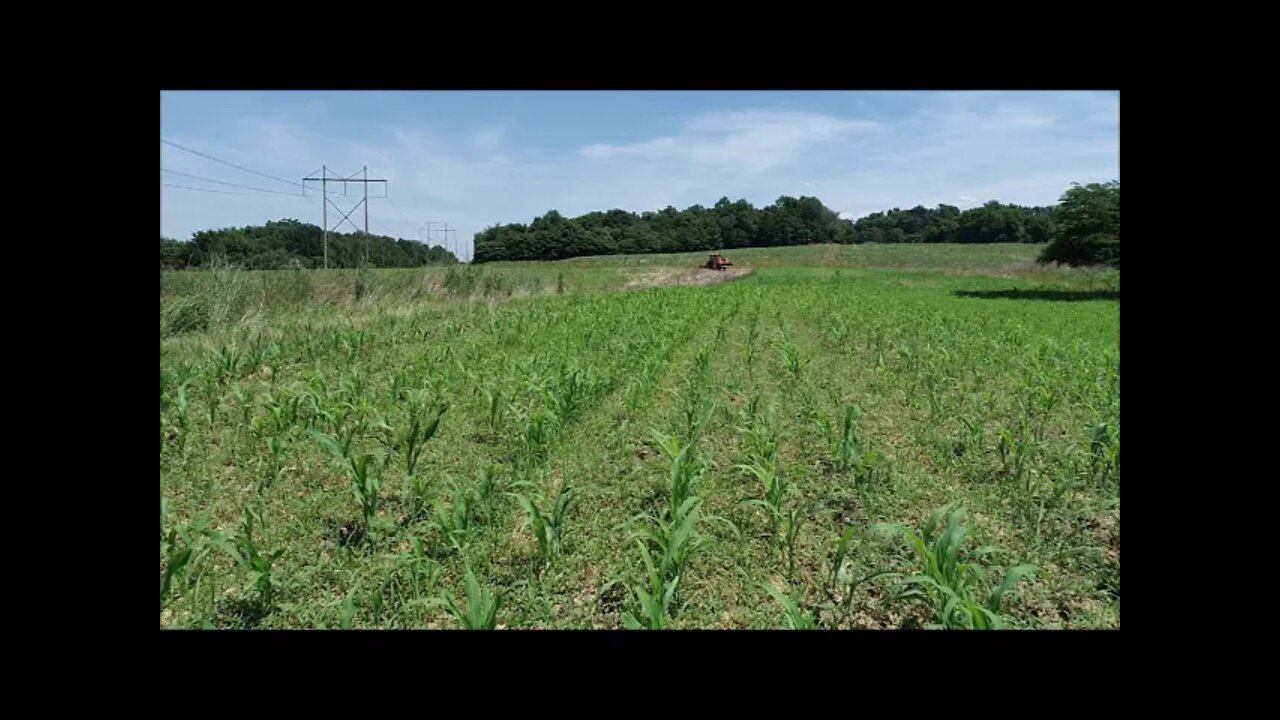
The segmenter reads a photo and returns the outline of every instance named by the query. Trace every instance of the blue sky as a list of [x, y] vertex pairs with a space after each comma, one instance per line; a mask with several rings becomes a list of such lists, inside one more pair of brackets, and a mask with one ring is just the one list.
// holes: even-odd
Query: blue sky
[[[888, 208], [945, 203], [967, 208], [992, 200], [1039, 205], [1052, 204], [1070, 184], [1119, 179], [1119, 92], [885, 92], [286, 92], [162, 92], [161, 138], [268, 175], [295, 181], [323, 166], [347, 176], [368, 165], [371, 176], [387, 178], [387, 197], [369, 200], [370, 231], [421, 240], [424, 222], [446, 222], [456, 229], [462, 255], [469, 258], [471, 235], [495, 223], [527, 222], [553, 208], [568, 216], [618, 207], [636, 212], [743, 198], [762, 208], [783, 195], [812, 195], [850, 219]], [[161, 205], [161, 235], [185, 239], [201, 229], [257, 224], [286, 217], [321, 224], [321, 202], [310, 191], [305, 199], [299, 187], [248, 173], [161, 143]], [[165, 187], [165, 183], [221, 191], [217, 193]], [[345, 211], [355, 202], [336, 198]], [[363, 209], [351, 216], [363, 225]]]

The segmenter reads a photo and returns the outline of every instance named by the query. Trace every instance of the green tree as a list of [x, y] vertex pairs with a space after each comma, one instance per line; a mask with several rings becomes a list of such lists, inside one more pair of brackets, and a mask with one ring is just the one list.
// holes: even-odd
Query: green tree
[[1056, 262], [1073, 266], [1103, 264], [1119, 268], [1120, 226], [1120, 184], [1118, 180], [1107, 183], [1075, 184], [1063, 194], [1053, 217], [1056, 228], [1055, 237], [1039, 258], [1042, 263]]
[[[201, 231], [194, 234], [189, 243], [161, 238], [161, 268], [167, 269], [199, 268], [221, 258], [232, 264], [247, 268], [270, 269], [289, 267], [320, 267], [324, 261], [323, 232], [320, 227], [290, 219], [268, 222], [264, 225]], [[363, 263], [367, 253], [369, 264], [376, 267], [413, 267], [429, 264], [445, 264], [458, 262], [453, 254], [438, 246], [429, 247], [417, 241], [357, 233], [329, 233], [329, 267], [355, 267]]]

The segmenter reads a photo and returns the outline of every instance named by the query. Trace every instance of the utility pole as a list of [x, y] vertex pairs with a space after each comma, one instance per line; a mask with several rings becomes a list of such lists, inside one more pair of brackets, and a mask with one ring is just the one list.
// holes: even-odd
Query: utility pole
[[423, 222], [418, 231], [418, 237], [422, 242], [424, 230], [426, 235], [425, 243], [429, 246], [436, 238], [441, 243], [437, 246], [447, 251], [453, 253], [455, 258], [459, 258], [457, 254], [460, 250], [455, 228], [450, 228], [446, 222], [434, 221]]
[[[324, 233], [324, 267], [328, 268], [327, 238], [330, 230], [336, 231], [344, 222], [350, 223], [357, 233], [361, 231], [348, 217], [363, 204], [365, 217], [363, 230], [365, 243], [364, 262], [368, 261], [369, 236], [368, 227], [368, 183], [382, 183], [385, 191], [387, 179], [368, 179], [367, 166], [362, 169], [363, 175], [362, 179], [355, 179], [357, 172], [349, 176], [336, 176], [332, 178], [327, 178], [327, 165], [322, 165], [320, 177], [303, 177], [303, 192], [305, 196], [306, 182], [316, 181], [321, 183], [322, 197], [322, 218]], [[329, 198], [327, 184], [329, 180], [343, 183], [343, 197], [347, 196], [347, 183], [362, 183], [364, 191], [362, 200], [344, 214], [340, 207]], [[340, 220], [331, 229], [327, 223], [327, 208], [330, 203], [334, 205], [336, 211], [343, 214]]]

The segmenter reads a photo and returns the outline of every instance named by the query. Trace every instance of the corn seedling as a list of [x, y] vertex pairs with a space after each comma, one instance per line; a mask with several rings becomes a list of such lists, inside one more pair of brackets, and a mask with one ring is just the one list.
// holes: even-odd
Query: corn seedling
[[246, 508], [239, 532], [232, 541], [236, 552], [231, 553], [233, 558], [249, 572], [249, 580], [247, 588], [255, 591], [260, 608], [269, 611], [274, 605], [275, 593], [282, 583], [282, 579], [273, 572], [273, 563], [283, 555], [283, 549], [277, 549], [263, 554], [253, 539], [253, 526], [256, 515], [251, 509]]
[[754, 458], [748, 463], [735, 465], [737, 469], [759, 480], [763, 489], [763, 498], [752, 498], [741, 501], [745, 505], [756, 505], [762, 507], [768, 515], [770, 522], [770, 536], [775, 535], [784, 517], [786, 499], [791, 495], [792, 485], [779, 470], [776, 466], [764, 464], [758, 459]]
[[469, 565], [466, 569], [466, 603], [464, 607], [459, 607], [447, 593], [443, 593], [438, 601], [455, 619], [464, 630], [493, 630], [496, 626], [496, 615], [501, 605], [502, 595], [481, 587]]
[[[165, 559], [161, 577], [160, 594], [161, 608], [168, 599], [173, 579], [176, 575], [180, 575], [187, 566], [193, 556], [193, 543], [185, 530], [171, 529], [163, 542]], [[178, 542], [181, 535], [182, 544]]]
[[659, 517], [641, 514], [632, 520], [646, 520], [633, 532], [633, 536], [653, 545], [659, 552], [660, 560], [658, 566], [659, 574], [664, 581], [672, 581], [682, 574], [689, 559], [711, 546], [712, 538], [699, 529], [700, 520], [704, 518], [724, 523], [736, 534], [736, 529], [728, 520], [710, 515], [703, 516], [701, 512], [702, 500], [691, 495], [678, 507]]
[[889, 571], [880, 571], [871, 573], [859, 578], [853, 577], [851, 565], [847, 561], [850, 544], [856, 533], [854, 527], [847, 527], [838, 539], [833, 556], [830, 573], [827, 579], [827, 593], [833, 602], [837, 601], [836, 592], [838, 587], [842, 592], [846, 615], [851, 611], [854, 598], [853, 592], [856, 588], [869, 581], [880, 577], [897, 574]]
[[517, 463], [522, 465], [535, 464], [544, 459], [556, 431], [557, 422], [554, 416], [541, 411], [536, 411], [527, 417], [526, 423], [520, 438], [520, 443], [517, 456]]
[[254, 396], [251, 387], [248, 392], [243, 388], [239, 382], [234, 382], [231, 386], [233, 395], [241, 412], [242, 429], [250, 426], [253, 407]]
[[694, 381], [701, 385], [710, 378], [710, 354], [709, 350], [705, 348], [700, 348], [695, 355], [694, 370]]
[[818, 630], [818, 623], [816, 613], [807, 613], [800, 609], [799, 604], [792, 596], [790, 591], [782, 592], [770, 585], [763, 584], [759, 585], [767, 591], [784, 610], [787, 622], [787, 627], [792, 630]]
[[478, 392], [483, 396], [486, 410], [486, 420], [489, 431], [495, 434], [499, 433], [501, 429], [501, 421], [504, 413], [503, 394], [501, 388], [493, 388], [486, 384], [478, 388]]
[[425, 443], [435, 436], [439, 428], [443, 416], [448, 408], [447, 403], [441, 402], [430, 413], [412, 412], [408, 426], [399, 438], [399, 446], [405, 460], [406, 474], [410, 477], [414, 476], [419, 456]]
[[789, 575], [794, 575], [795, 569], [795, 552], [799, 529], [804, 522], [799, 507], [791, 507], [784, 517], [784, 533]]
[[852, 527], [847, 527], [837, 542], [832, 562], [831, 569], [827, 582], [827, 588], [828, 594], [833, 594], [836, 587], [837, 578], [844, 565], [850, 543], [855, 534], [855, 529]]
[[282, 436], [274, 436], [268, 438], [266, 442], [269, 454], [268, 472], [259, 476], [257, 491], [261, 493], [269, 489], [282, 475], [284, 470], [283, 459], [289, 445], [288, 441]]
[[204, 573], [206, 560], [215, 549], [234, 553], [234, 548], [224, 535], [208, 527], [207, 517], [202, 515], [187, 525], [171, 529], [162, 539], [162, 554], [165, 558], [161, 579], [160, 596], [162, 608], [167, 604], [176, 583], [195, 596], [199, 596]]
[[[1019, 422], [1019, 428], [1016, 435], [1004, 426], [999, 429], [999, 439], [998, 448], [1004, 477], [1015, 484], [1025, 481], [1026, 485], [1030, 485], [1030, 476], [1027, 472], [1026, 463], [1033, 449], [1032, 442], [1028, 436], [1028, 425], [1026, 419], [1022, 418]], [[1024, 486], [1024, 491], [1029, 491], [1029, 487]]]
[[745, 414], [745, 426], [739, 428], [739, 432], [746, 434], [748, 459], [757, 464], [770, 467], [776, 464], [780, 444], [774, 416], [774, 406], [770, 405], [762, 410], [760, 406], [760, 395], [753, 395], [748, 402]]
[[299, 407], [303, 396], [283, 394], [277, 398], [268, 393], [266, 397], [268, 416], [273, 433], [277, 435], [283, 435], [287, 433], [297, 424], [299, 416]]
[[219, 350], [218, 354], [215, 359], [215, 367], [218, 377], [223, 378], [235, 377], [238, 373], [243, 357], [234, 346], [225, 346]]
[[[961, 559], [961, 548], [967, 531], [961, 524], [965, 512], [964, 508], [947, 505], [934, 512], [919, 533], [900, 525], [877, 525], [878, 530], [901, 533], [915, 551], [922, 573], [906, 578], [899, 587], [898, 597], [922, 600], [933, 610], [933, 628], [997, 629], [1004, 626], [999, 616], [1003, 595], [1022, 577], [1036, 569], [1034, 565], [1024, 564], [1010, 568], [1000, 586], [989, 594], [984, 604], [973, 600], [974, 587], [985, 575], [985, 571], [976, 561], [981, 556], [997, 550], [990, 546], [976, 549]], [[943, 515], [947, 516], [946, 526], [935, 538], [934, 534]]]
[[204, 377], [201, 387], [203, 398], [205, 405], [205, 417], [211, 430], [215, 422], [217, 409], [221, 398], [221, 390], [219, 378], [210, 375]]
[[965, 441], [967, 452], [972, 458], [980, 458], [984, 446], [985, 436], [985, 429], [981, 421], [973, 419], [967, 416], [961, 416], [960, 420], [963, 424], [966, 432]]
[[187, 385], [184, 383], [178, 386], [176, 403], [177, 411], [178, 435], [178, 444], [180, 452], [184, 451], [186, 442], [191, 428], [190, 413], [190, 407], [186, 389]]
[[1090, 468], [1092, 473], [1100, 482], [1104, 482], [1110, 477], [1119, 475], [1120, 440], [1119, 422], [1103, 421], [1090, 426]]
[[343, 629], [352, 629], [354, 625], [355, 609], [355, 602], [358, 591], [358, 584], [348, 593], [340, 607], [338, 628]]
[[679, 396], [681, 403], [681, 418], [683, 422], [684, 436], [689, 444], [695, 444], [714, 414], [715, 406], [714, 400], [708, 409], [703, 410], [702, 385], [695, 381], [687, 384]]
[[433, 589], [440, 574], [440, 566], [426, 556], [422, 542], [417, 536], [410, 537], [410, 550], [398, 557], [397, 564], [407, 569], [410, 577], [410, 586], [414, 593], [415, 600], [423, 601]]
[[544, 514], [538, 506], [526, 495], [515, 493], [511, 494], [519, 503], [527, 515], [526, 520], [533, 533], [538, 545], [540, 555], [544, 563], [550, 563], [559, 552], [563, 535], [565, 514], [573, 498], [574, 489], [566, 485], [557, 496], [549, 511]]
[[655, 565], [648, 548], [644, 543], [636, 540], [646, 569], [647, 588], [644, 583], [636, 584], [626, 583], [639, 612], [635, 613], [628, 610], [623, 612], [621, 618], [624, 628], [636, 630], [642, 629], [655, 630], [665, 629], [665, 620], [678, 587], [680, 578], [678, 574], [671, 578], [664, 578]]
[[454, 484], [451, 493], [450, 503], [442, 501], [436, 504], [436, 525], [445, 539], [460, 553], [462, 552], [462, 541], [466, 536], [471, 528], [470, 518], [473, 502], [473, 495]]
[[695, 491], [695, 486], [705, 471], [705, 464], [692, 444], [684, 444], [679, 437], [666, 435], [655, 429], [651, 429], [651, 435], [658, 448], [669, 463], [667, 484], [669, 508], [680, 508]]
[[793, 381], [799, 381], [803, 365], [807, 363], [801, 360], [799, 348], [791, 342], [783, 342], [778, 344], [778, 352], [781, 363], [784, 369], [790, 376]]
[[341, 462], [349, 477], [356, 502], [366, 529], [372, 530], [372, 520], [376, 514], [378, 502], [379, 482], [375, 466], [371, 466], [372, 456], [367, 453], [356, 456], [348, 455], [349, 446], [345, 446], [333, 437], [319, 431], [313, 430], [309, 432], [333, 457]]
[[498, 466], [488, 465], [480, 473], [474, 496], [484, 518], [489, 519], [494, 509], [494, 501], [507, 485], [509, 479]]

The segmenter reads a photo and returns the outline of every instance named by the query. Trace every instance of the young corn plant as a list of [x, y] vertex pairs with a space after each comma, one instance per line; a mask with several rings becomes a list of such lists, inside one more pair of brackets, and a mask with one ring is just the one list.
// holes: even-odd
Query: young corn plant
[[540, 556], [544, 564], [550, 564], [559, 553], [563, 536], [564, 520], [569, 506], [574, 496], [574, 489], [566, 485], [561, 490], [545, 515], [538, 506], [528, 496], [517, 493], [511, 493], [525, 511], [527, 516], [526, 520], [533, 533], [538, 545]]
[[792, 506], [784, 516], [784, 527], [785, 547], [788, 565], [788, 575], [795, 576], [795, 555], [799, 529], [803, 523], [803, 519], [799, 506]]
[[1024, 483], [1024, 490], [1029, 492], [1030, 474], [1027, 470], [1027, 462], [1034, 449], [1033, 442], [1029, 437], [1027, 420], [1021, 417], [1016, 434], [1005, 427], [999, 428], [999, 439], [998, 448], [1002, 467], [1003, 477], [1015, 485]]
[[1095, 423], [1090, 428], [1090, 473], [1101, 483], [1105, 483], [1109, 479], [1118, 479], [1119, 475], [1120, 443], [1120, 430], [1118, 421], [1111, 420]]
[[216, 414], [221, 397], [221, 391], [220, 380], [217, 376], [211, 375], [206, 375], [203, 379], [201, 386], [202, 394], [205, 406], [205, 418], [211, 430], [216, 422]]
[[860, 466], [863, 458], [862, 443], [859, 436], [859, 422], [860, 412], [858, 407], [854, 405], [847, 405], [844, 411], [841, 427], [841, 433], [834, 449], [834, 461], [837, 469], [843, 472], [848, 471]]
[[[199, 568], [201, 561], [214, 548], [214, 544], [209, 541], [217, 535], [207, 528], [205, 520], [201, 518], [187, 525], [169, 529], [168, 533], [162, 535], [161, 553], [164, 558], [160, 587], [160, 599], [162, 609], [169, 599], [175, 580], [188, 577], [188, 568]], [[165, 506], [162, 498], [162, 527]]]
[[839, 538], [836, 545], [831, 567], [831, 570], [827, 579], [826, 588], [829, 595], [834, 595], [838, 576], [841, 570], [844, 566], [845, 559], [847, 555], [850, 543], [855, 535], [855, 529], [852, 527], [847, 527]]
[[424, 445], [437, 434], [442, 418], [448, 408], [447, 404], [442, 402], [429, 412], [412, 412], [408, 425], [396, 438], [395, 445], [404, 461], [406, 470], [404, 496], [409, 500], [408, 516], [411, 520], [420, 518], [426, 511], [428, 503], [427, 492], [430, 484], [429, 479], [418, 472], [418, 461]]
[[759, 585], [767, 591], [784, 610], [787, 622], [787, 627], [792, 630], [815, 630], [819, 627], [816, 611], [807, 613], [800, 609], [800, 604], [793, 598], [790, 590], [783, 592], [768, 584]]
[[241, 412], [241, 428], [248, 428], [251, 423], [251, 417], [253, 409], [254, 392], [251, 386], [247, 391], [239, 382], [234, 382], [231, 386], [233, 395]]
[[436, 512], [435, 523], [445, 540], [460, 554], [463, 550], [463, 541], [471, 529], [470, 516], [473, 508], [474, 494], [463, 489], [455, 483], [452, 487], [450, 502], [439, 501], [435, 506]]
[[207, 568], [206, 560], [216, 550], [235, 552], [234, 548], [225, 536], [209, 527], [207, 517], [202, 515], [186, 525], [171, 529], [162, 538], [162, 553], [164, 560], [160, 588], [161, 608], [166, 607], [176, 586], [195, 595], [200, 595], [200, 590]]
[[407, 571], [409, 576], [409, 586], [413, 593], [413, 603], [418, 604], [426, 603], [437, 582], [441, 570], [440, 565], [432, 560], [426, 555], [423, 544], [417, 536], [410, 536], [410, 550], [397, 558], [397, 566]]
[[313, 429], [310, 433], [333, 457], [341, 462], [349, 477], [352, 489], [364, 526], [368, 530], [372, 530], [378, 506], [380, 484], [377, 475], [377, 465], [372, 463], [373, 455], [366, 453], [355, 456], [348, 455], [349, 445], [345, 446], [332, 436]]
[[501, 606], [502, 596], [480, 586], [471, 568], [466, 566], [466, 604], [460, 607], [447, 593], [443, 593], [437, 602], [445, 608], [455, 619], [463, 630], [493, 630], [496, 626], [496, 615]]
[[585, 371], [576, 367], [570, 366], [561, 369], [559, 381], [554, 390], [547, 389], [548, 404], [555, 415], [564, 424], [570, 424], [576, 421], [584, 411], [598, 381], [590, 367]]
[[761, 465], [768, 466], [776, 465], [780, 442], [774, 415], [774, 405], [769, 405], [762, 410], [759, 395], [754, 395], [749, 399], [744, 415], [744, 424], [738, 427], [739, 432], [745, 435], [748, 459]]
[[501, 433], [503, 416], [505, 408], [503, 392], [500, 387], [494, 387], [487, 383], [480, 386], [477, 390], [483, 397], [486, 410], [486, 424], [489, 432], [496, 436]]
[[679, 583], [679, 575], [665, 580], [655, 564], [647, 546], [642, 541], [636, 540], [645, 566], [647, 586], [643, 583], [626, 583], [638, 612], [626, 610], [622, 613], [621, 620], [625, 629], [638, 630], [642, 629], [655, 630], [664, 629], [666, 620]]
[[847, 527], [837, 541], [832, 560], [831, 569], [826, 581], [826, 591], [833, 604], [839, 600], [836, 594], [837, 588], [841, 591], [846, 615], [851, 612], [854, 598], [853, 591], [864, 583], [877, 578], [895, 574], [888, 571], [873, 572], [857, 579], [854, 575], [848, 557], [851, 542], [856, 534], [855, 528]]
[[188, 536], [183, 532], [182, 539], [182, 545], [178, 543], [179, 529], [170, 529], [169, 533], [162, 544], [162, 554], [165, 558], [160, 585], [160, 601], [162, 610], [168, 598], [174, 577], [180, 575], [190, 561], [193, 554], [192, 544]]
[[[644, 520], [632, 531], [632, 538], [641, 540], [657, 550], [659, 559], [658, 566], [659, 575], [666, 582], [674, 582], [684, 571], [689, 559], [702, 552], [712, 544], [712, 538], [700, 529], [702, 500], [691, 495], [678, 507], [660, 516], [639, 514], [631, 521]], [[712, 516], [706, 518], [729, 523], [723, 519]]]
[[980, 419], [972, 418], [968, 416], [961, 416], [960, 419], [965, 428], [965, 436], [964, 440], [967, 455], [976, 461], [981, 458], [985, 441], [985, 429]]
[[[965, 554], [962, 559], [961, 550], [966, 534], [965, 528], [961, 525], [965, 512], [964, 508], [947, 505], [935, 511], [919, 533], [902, 525], [880, 524], [878, 530], [902, 534], [915, 552], [922, 572], [905, 579], [898, 588], [897, 597], [923, 601], [931, 608], [934, 622], [928, 627], [951, 629], [998, 629], [1004, 626], [1000, 616], [1003, 595], [1020, 579], [1037, 568], [1033, 565], [1023, 564], [1009, 568], [1002, 583], [980, 603], [974, 599], [977, 584], [985, 577], [985, 570], [977, 561], [982, 556], [998, 550], [988, 545]], [[946, 514], [946, 527], [935, 536], [939, 521]]]
[[253, 537], [253, 526], [256, 515], [251, 509], [246, 508], [239, 532], [234, 536], [232, 543], [234, 550], [230, 553], [234, 559], [249, 572], [248, 590], [252, 590], [256, 595], [256, 601], [261, 609], [268, 612], [274, 607], [275, 594], [282, 585], [282, 578], [273, 571], [273, 565], [283, 554], [285, 550], [278, 548], [266, 553], [261, 552]]
[[443, 417], [448, 408], [448, 403], [441, 402], [428, 412], [411, 412], [408, 425], [400, 435], [398, 445], [404, 459], [407, 476], [414, 477], [420, 455], [425, 443], [436, 435]]
[[289, 441], [283, 436], [273, 436], [267, 438], [266, 442], [269, 455], [267, 472], [259, 474], [256, 490], [260, 494], [268, 490], [280, 479], [284, 471], [284, 459], [289, 447]]
[[701, 387], [710, 377], [710, 351], [706, 348], [702, 348], [697, 351], [694, 361], [694, 379]]
[[359, 588], [358, 584], [348, 593], [340, 607], [338, 628], [346, 630], [354, 628], [355, 608], [355, 603]]
[[714, 400], [704, 411], [703, 404], [703, 395], [700, 383], [694, 382], [687, 385], [680, 394], [681, 408], [681, 417], [683, 421], [684, 436], [689, 444], [695, 444], [713, 416], [715, 408]]
[[679, 437], [666, 435], [655, 429], [651, 429], [651, 435], [659, 450], [669, 463], [668, 476], [668, 494], [669, 508], [679, 508], [694, 494], [696, 485], [706, 471], [705, 463], [693, 445], [683, 443]]
[[786, 512], [786, 502], [792, 491], [792, 485], [775, 464], [767, 464], [754, 457], [748, 462], [734, 467], [746, 474], [754, 477], [762, 484], [763, 498], [749, 498], [740, 502], [744, 505], [755, 505], [764, 509], [768, 515], [770, 526], [770, 537], [775, 536]]
[[516, 464], [522, 466], [537, 464], [545, 458], [557, 430], [558, 423], [556, 416], [540, 410], [529, 414], [526, 418], [524, 429], [521, 435], [516, 456]]
[[488, 465], [480, 471], [478, 481], [474, 495], [477, 507], [483, 518], [487, 521], [492, 518], [495, 507], [495, 501], [508, 485], [510, 478], [504, 473], [500, 467], [493, 465]]
[[230, 378], [236, 376], [242, 364], [243, 356], [235, 346], [223, 346], [219, 351], [214, 360], [214, 365], [218, 378]]
[[282, 392], [277, 398], [269, 393], [266, 397], [268, 416], [270, 424], [270, 430], [273, 434], [282, 436], [290, 432], [298, 422], [300, 405], [303, 399], [301, 395], [290, 395]]
[[801, 359], [799, 348], [790, 342], [780, 342], [777, 347], [779, 358], [784, 369], [793, 381], [799, 381], [803, 367], [808, 362]]
[[176, 403], [177, 415], [176, 417], [178, 429], [177, 440], [180, 454], [185, 450], [185, 445], [191, 429], [190, 410], [190, 406], [186, 391], [187, 385], [184, 383], [178, 386]]

